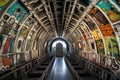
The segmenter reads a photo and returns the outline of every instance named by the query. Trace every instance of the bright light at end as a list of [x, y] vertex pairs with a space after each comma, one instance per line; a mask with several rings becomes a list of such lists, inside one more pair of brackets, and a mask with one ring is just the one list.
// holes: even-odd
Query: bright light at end
[[61, 43], [65, 49], [67, 47], [65, 42], [60, 40], [58, 40], [54, 42], [52, 46], [52, 47], [56, 47], [57, 42], [58, 43]]

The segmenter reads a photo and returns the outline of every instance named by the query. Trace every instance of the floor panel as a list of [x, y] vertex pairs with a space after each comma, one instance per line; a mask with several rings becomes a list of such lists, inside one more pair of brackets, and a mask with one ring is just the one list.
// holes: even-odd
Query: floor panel
[[49, 75], [47, 80], [74, 80], [70, 71], [67, 66], [65, 62], [64, 57], [57, 57], [56, 56], [55, 61]]

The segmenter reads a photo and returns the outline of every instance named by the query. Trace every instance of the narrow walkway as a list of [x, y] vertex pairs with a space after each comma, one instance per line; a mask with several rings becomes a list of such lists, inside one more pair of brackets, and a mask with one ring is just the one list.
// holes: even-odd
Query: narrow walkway
[[67, 66], [65, 62], [64, 57], [56, 57], [52, 68], [49, 75], [47, 80], [74, 80], [70, 71]]

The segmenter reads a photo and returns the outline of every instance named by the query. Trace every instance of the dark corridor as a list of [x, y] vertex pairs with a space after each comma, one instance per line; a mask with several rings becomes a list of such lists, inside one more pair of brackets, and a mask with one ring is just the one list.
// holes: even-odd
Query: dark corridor
[[[0, 80], [120, 80], [120, 0], [0, 0]], [[62, 45], [56, 45], [60, 43]]]

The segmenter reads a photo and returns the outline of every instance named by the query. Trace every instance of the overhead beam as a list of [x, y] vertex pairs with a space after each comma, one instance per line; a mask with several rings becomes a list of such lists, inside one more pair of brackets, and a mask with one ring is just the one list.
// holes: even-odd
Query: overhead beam
[[34, 16], [38, 21], [45, 30], [50, 37], [51, 35], [50, 34], [42, 22], [40, 18], [39, 20], [38, 17], [36, 14], [33, 14]]
[[75, 26], [70, 32], [69, 37], [71, 35], [78, 26], [83, 19], [88, 13], [91, 9], [92, 9], [93, 5], [94, 7], [97, 2], [98, 1], [94, 0], [93, 1], [86, 9], [83, 13], [81, 17], [82, 18], [78, 18], [80, 19], [78, 20], [76, 25]]
[[[52, 29], [56, 35], [56, 32], [55, 28], [56, 30], [55, 26], [54, 19], [52, 15], [52, 12], [50, 6], [50, 1], [48, 0], [48, 3], [49, 5], [46, 4], [45, 0], [41, 0], [43, 4], [47, 15], [49, 20], [52, 27]], [[49, 7], [50, 11], [48, 11], [47, 7]], [[50, 15], [51, 15], [51, 16], [50, 17]]]
[[[44, 25], [40, 19], [37, 18], [40, 18], [36, 15], [36, 13], [35, 13], [35, 9], [38, 9], [41, 8], [43, 6], [43, 4], [39, 5], [40, 6], [32, 10], [30, 9], [30, 7], [29, 7], [30, 5], [28, 3], [26, 3], [26, 1], [23, 1], [23, 0], [21, 1], [26, 7], [30, 12], [31, 15], [34, 15], [35, 18], [36, 18], [36, 20], [40, 23], [41, 26], [43, 27], [44, 30], [47, 32], [48, 35], [51, 36], [50, 33], [47, 31], [46, 27]], [[37, 1], [32, 1], [30, 3], [33, 3]], [[38, 1], [38, 0], [37, 0]]]
[[[71, 19], [74, 12], [74, 10], [76, 6], [77, 0], [75, 0], [73, 4], [73, 6], [72, 4], [71, 6], [72, 2], [71, 0], [70, 4], [67, 16], [70, 16], [68, 18], [68, 20], [66, 16], [65, 25], [65, 30], [63, 31], [63, 35], [61, 36], [64, 36], [66, 31]], [[70, 12], [71, 7], [72, 6], [72, 10]], [[69, 14], [70, 14], [71, 15], [69, 15]]]

